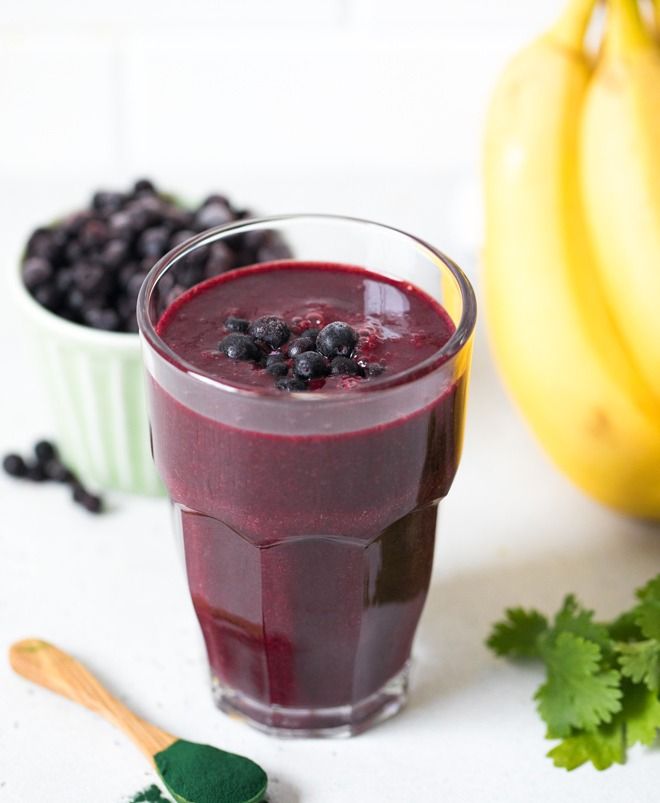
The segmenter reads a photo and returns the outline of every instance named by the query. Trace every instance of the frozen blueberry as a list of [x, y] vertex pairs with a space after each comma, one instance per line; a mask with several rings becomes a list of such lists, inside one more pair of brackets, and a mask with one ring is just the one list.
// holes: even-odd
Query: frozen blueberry
[[319, 334], [320, 328], [312, 327], [305, 330], [301, 333], [301, 337], [309, 338], [313, 340], [315, 344]]
[[263, 341], [275, 349], [284, 344], [290, 338], [290, 331], [285, 321], [275, 316], [263, 316], [251, 323], [248, 332], [254, 338]]
[[27, 472], [27, 467], [22, 457], [17, 454], [12, 453], [5, 456], [3, 460], [3, 470], [9, 475], [15, 477], [24, 477]]
[[39, 463], [32, 463], [27, 465], [27, 469], [25, 475], [26, 478], [34, 482], [43, 482], [48, 479], [45, 471], [43, 466]]
[[297, 355], [305, 352], [314, 351], [315, 347], [315, 340], [304, 335], [291, 341], [288, 348], [288, 353], [289, 357], [294, 357]]
[[276, 382], [276, 386], [278, 389], [290, 392], [301, 392], [307, 390], [307, 383], [302, 380], [302, 379], [294, 377], [281, 377]]
[[33, 232], [28, 241], [26, 250], [27, 256], [36, 256], [44, 258], [48, 260], [52, 257], [55, 247], [53, 233], [52, 229], [45, 227], [40, 227]]
[[195, 232], [193, 230], [182, 228], [174, 231], [170, 238], [169, 245], [170, 248], [173, 248], [181, 244], [195, 236]]
[[154, 193], [156, 192], [154, 184], [148, 179], [143, 178], [136, 181], [133, 188], [133, 194], [148, 193]]
[[110, 276], [107, 270], [102, 265], [85, 262], [80, 262], [73, 266], [73, 277], [77, 288], [84, 296], [89, 297], [104, 293], [108, 288]]
[[[230, 270], [235, 265], [236, 259], [235, 255], [226, 243], [219, 241], [214, 243], [210, 246], [205, 268], [205, 276], [211, 277]], [[254, 261], [248, 258], [248, 262]]]
[[273, 376], [286, 376], [288, 373], [288, 366], [286, 362], [282, 361], [275, 361], [266, 366], [266, 371]]
[[224, 328], [231, 332], [247, 333], [250, 324], [248, 320], [246, 319], [230, 316], [224, 321]]
[[52, 275], [52, 267], [49, 261], [43, 257], [35, 256], [25, 260], [22, 270], [23, 282], [28, 289], [32, 290], [47, 281]]
[[92, 208], [96, 211], [102, 214], [107, 215], [119, 210], [124, 202], [124, 196], [122, 193], [109, 191], [98, 191], [93, 195], [92, 202]]
[[93, 218], [85, 223], [80, 231], [78, 236], [81, 244], [85, 249], [94, 249], [106, 242], [109, 237], [109, 227], [104, 221], [96, 218]]
[[358, 342], [358, 336], [354, 329], [344, 322], [336, 321], [324, 327], [319, 333], [317, 337], [316, 346], [319, 352], [329, 358], [333, 358], [337, 356], [351, 356]]
[[63, 483], [71, 483], [75, 480], [75, 476], [72, 471], [65, 466], [57, 459], [52, 459], [44, 464], [43, 468], [47, 478], [53, 481]]
[[72, 495], [75, 502], [79, 504], [89, 512], [96, 514], [102, 512], [102, 501], [100, 497], [93, 494], [88, 491], [80, 484], [76, 483], [73, 487]]
[[47, 284], [39, 287], [34, 291], [34, 298], [39, 304], [53, 312], [57, 311], [61, 301], [61, 294], [54, 285]]
[[238, 360], [257, 360], [260, 355], [259, 349], [253, 339], [249, 335], [241, 333], [235, 332], [228, 335], [221, 340], [219, 344], [219, 350], [231, 359]]
[[201, 230], [203, 230], [223, 225], [232, 221], [234, 217], [229, 207], [225, 201], [215, 201], [215, 200], [199, 208], [195, 216], [195, 224]]
[[140, 255], [154, 260], [160, 257], [167, 251], [170, 235], [168, 229], [164, 226], [154, 226], [144, 230], [140, 236], [137, 243], [137, 250]]
[[84, 310], [83, 315], [84, 322], [88, 325], [94, 328], [106, 331], [115, 331], [119, 329], [120, 319], [118, 312], [110, 308], [99, 308], [93, 307], [88, 309]]
[[56, 458], [57, 454], [55, 447], [50, 441], [43, 440], [36, 443], [34, 447], [34, 452], [38, 462], [43, 465]]
[[355, 360], [344, 356], [338, 356], [333, 358], [330, 365], [331, 374], [336, 375], [343, 375], [354, 376], [362, 374], [362, 369]]
[[304, 379], [316, 379], [326, 376], [328, 372], [328, 366], [327, 361], [322, 355], [315, 351], [308, 351], [294, 356], [294, 371], [297, 376]]

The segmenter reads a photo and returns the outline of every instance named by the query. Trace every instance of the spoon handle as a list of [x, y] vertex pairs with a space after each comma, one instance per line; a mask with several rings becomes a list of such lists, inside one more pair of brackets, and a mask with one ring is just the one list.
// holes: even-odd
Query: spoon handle
[[53, 645], [38, 639], [26, 639], [11, 646], [9, 656], [11, 665], [18, 674], [33, 682], [82, 705], [100, 715], [125, 732], [153, 764], [153, 756], [171, 745], [177, 739], [139, 717], [109, 693], [97, 679], [79, 662]]

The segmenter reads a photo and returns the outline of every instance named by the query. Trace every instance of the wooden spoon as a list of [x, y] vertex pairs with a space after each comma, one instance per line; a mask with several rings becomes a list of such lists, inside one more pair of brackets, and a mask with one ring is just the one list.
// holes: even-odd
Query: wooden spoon
[[9, 659], [12, 667], [18, 674], [31, 681], [82, 705], [100, 715], [124, 732], [146, 756], [158, 772], [168, 790], [179, 803], [257, 803], [264, 798], [268, 778], [261, 767], [247, 758], [211, 747], [182, 740], [142, 719], [109, 693], [85, 667], [72, 657], [49, 643], [36, 639], [27, 639], [16, 643], [10, 648]]

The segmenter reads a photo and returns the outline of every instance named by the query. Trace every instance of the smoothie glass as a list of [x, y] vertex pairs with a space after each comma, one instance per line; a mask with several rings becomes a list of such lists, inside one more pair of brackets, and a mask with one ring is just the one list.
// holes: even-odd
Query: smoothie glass
[[[396, 713], [406, 700], [411, 648], [431, 577], [438, 502], [447, 494], [459, 463], [476, 306], [472, 288], [458, 266], [430, 245], [399, 230], [366, 221], [333, 216], [299, 215], [242, 222], [206, 232], [171, 251], [150, 272], [139, 295], [138, 316], [146, 368], [154, 460], [172, 501], [193, 602], [206, 645], [217, 706], [272, 734], [309, 736], [352, 735]], [[160, 314], [176, 295], [177, 277], [202, 250], [253, 240], [269, 243], [273, 260], [283, 253], [297, 261], [359, 266], [413, 284], [441, 302], [456, 327], [449, 341], [428, 359], [404, 371], [364, 383], [346, 393], [288, 393], [236, 387], [200, 373], [171, 350], [155, 331]], [[219, 331], [226, 310], [218, 310]]]

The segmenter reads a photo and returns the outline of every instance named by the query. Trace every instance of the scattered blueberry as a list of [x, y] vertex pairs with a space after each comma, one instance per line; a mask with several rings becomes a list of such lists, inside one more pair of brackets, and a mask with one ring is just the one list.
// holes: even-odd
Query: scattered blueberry
[[69, 485], [72, 489], [73, 499], [92, 513], [100, 513], [103, 507], [102, 499], [85, 489], [73, 472], [61, 462], [56, 448], [52, 442], [43, 440], [36, 443], [33, 450], [37, 461], [27, 462], [18, 454], [7, 454], [3, 460], [3, 467], [6, 473], [13, 477], [26, 479], [35, 482], [53, 481]]
[[359, 364], [354, 360], [348, 357], [342, 356], [338, 356], [333, 358], [330, 365], [331, 374], [336, 375], [343, 375], [356, 376], [362, 374], [362, 370]]
[[319, 352], [328, 358], [332, 358], [338, 356], [351, 356], [358, 342], [358, 336], [354, 329], [344, 322], [337, 321], [329, 324], [320, 331], [317, 337], [316, 345]]
[[315, 348], [315, 340], [303, 334], [302, 336], [295, 339], [290, 342], [288, 348], [288, 353], [289, 357], [293, 357], [304, 352], [313, 351]]
[[366, 367], [366, 371], [367, 375], [372, 377], [381, 375], [385, 371], [385, 366], [380, 363], [368, 363]]
[[285, 321], [275, 316], [267, 315], [257, 319], [250, 324], [248, 331], [253, 338], [263, 341], [273, 348], [276, 349], [286, 343], [290, 336], [290, 331]]
[[72, 471], [62, 464], [59, 459], [54, 459], [44, 463], [44, 471], [48, 479], [61, 483], [69, 483], [75, 481], [75, 476]]
[[102, 511], [103, 503], [100, 497], [89, 492], [83, 486], [76, 482], [72, 485], [72, 493], [73, 499], [90, 513], [98, 514]]
[[224, 326], [230, 332], [247, 333], [249, 326], [249, 322], [248, 320], [232, 316], [225, 319]]
[[287, 359], [287, 355], [281, 352], [274, 352], [266, 356], [265, 365], [268, 367], [276, 363], [284, 363]]
[[26, 476], [27, 471], [27, 467], [22, 457], [17, 454], [12, 453], [5, 456], [3, 460], [3, 470], [9, 475], [17, 478]]
[[315, 351], [308, 351], [294, 356], [294, 373], [299, 377], [305, 379], [315, 379], [325, 377], [328, 373], [328, 365], [327, 361], [322, 355]]
[[49, 441], [43, 440], [36, 443], [34, 447], [34, 452], [38, 462], [43, 465], [57, 458], [57, 453], [54, 445]]
[[24, 476], [29, 480], [36, 482], [43, 482], [48, 479], [43, 466], [38, 462], [36, 463], [28, 464], [26, 472]]
[[281, 377], [276, 382], [276, 386], [278, 389], [290, 392], [301, 392], [307, 390], [307, 384], [301, 379], [294, 377]]
[[219, 350], [231, 359], [238, 360], [257, 360], [260, 355], [260, 351], [252, 337], [242, 333], [235, 332], [224, 337], [219, 344]]

